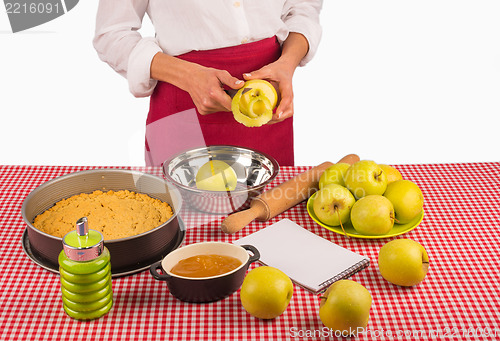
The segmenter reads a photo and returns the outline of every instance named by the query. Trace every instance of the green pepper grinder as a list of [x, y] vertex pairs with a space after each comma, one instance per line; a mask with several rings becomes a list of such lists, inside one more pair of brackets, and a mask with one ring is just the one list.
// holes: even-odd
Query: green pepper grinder
[[109, 250], [104, 245], [102, 233], [88, 228], [87, 218], [83, 217], [76, 222], [76, 231], [70, 232], [63, 237], [63, 248], [58, 257], [63, 307], [65, 311], [70, 317], [80, 320], [89, 320], [101, 317], [111, 309], [113, 302], [110, 256]]

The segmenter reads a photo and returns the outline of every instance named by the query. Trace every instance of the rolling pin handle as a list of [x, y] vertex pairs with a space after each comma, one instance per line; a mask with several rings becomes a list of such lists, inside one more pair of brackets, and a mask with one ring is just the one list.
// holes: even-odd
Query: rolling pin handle
[[225, 218], [221, 225], [222, 231], [228, 234], [232, 234], [239, 231], [249, 224], [254, 220], [259, 218], [261, 219], [266, 213], [265, 207], [261, 205], [255, 204], [253, 200], [250, 209], [248, 209], [234, 213]]

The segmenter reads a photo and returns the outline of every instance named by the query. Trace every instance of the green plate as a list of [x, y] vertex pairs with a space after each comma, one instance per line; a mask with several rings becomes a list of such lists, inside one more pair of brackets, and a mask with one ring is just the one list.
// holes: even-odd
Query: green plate
[[347, 234], [348, 236], [357, 238], [374, 239], [388, 238], [396, 236], [401, 235], [410, 231], [417, 227], [421, 222], [424, 216], [424, 210], [413, 220], [411, 222], [404, 224], [394, 224], [394, 227], [387, 234], [379, 235], [366, 235], [358, 233], [353, 227], [351, 223], [349, 222], [343, 225], [346, 234], [340, 226], [331, 226], [321, 223], [315, 214], [313, 208], [313, 201], [316, 196], [317, 192], [308, 199], [307, 204], [307, 211], [310, 217], [319, 225], [329, 230], [339, 234], [343, 235]]

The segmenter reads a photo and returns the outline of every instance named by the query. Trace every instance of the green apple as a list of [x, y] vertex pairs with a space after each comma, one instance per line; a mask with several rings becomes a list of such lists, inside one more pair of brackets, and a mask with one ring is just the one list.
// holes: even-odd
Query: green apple
[[201, 190], [218, 191], [231, 191], [235, 189], [237, 184], [237, 176], [233, 168], [223, 161], [217, 160], [210, 160], [210, 161], [201, 166], [196, 175], [196, 187]]
[[384, 195], [387, 198], [392, 202], [395, 212], [396, 223], [404, 224], [411, 221], [422, 212], [424, 197], [419, 187], [414, 183], [409, 180], [398, 180], [389, 184]]
[[368, 195], [358, 200], [352, 207], [350, 219], [354, 228], [358, 233], [366, 235], [382, 235], [387, 233], [394, 227], [394, 209], [392, 204], [388, 199], [381, 195]]
[[417, 242], [410, 239], [397, 239], [387, 243], [380, 249], [378, 257], [378, 265], [382, 277], [391, 283], [401, 286], [413, 286], [418, 284], [423, 281], [428, 271], [429, 263], [429, 257], [424, 247]]
[[387, 178], [385, 173], [379, 165], [373, 161], [367, 160], [362, 160], [353, 164], [347, 169], [344, 180], [347, 188], [352, 192], [356, 199], [359, 199], [367, 195], [381, 195], [385, 192], [387, 185]]
[[363, 285], [351, 280], [341, 280], [332, 284], [322, 296], [319, 311], [319, 315], [322, 322], [325, 326], [335, 331], [340, 332], [342, 336], [356, 336], [359, 330], [363, 330], [367, 327], [372, 300], [370, 293]]
[[338, 226], [349, 221], [351, 209], [355, 203], [355, 199], [351, 192], [346, 188], [337, 184], [331, 184], [324, 187], [316, 193], [313, 204], [313, 210], [318, 219], [323, 223], [330, 226]]
[[331, 166], [324, 171], [321, 176], [319, 182], [319, 189], [321, 189], [327, 185], [332, 184], [337, 184], [345, 187], [344, 176], [347, 170], [351, 165], [347, 163], [338, 163]]
[[380, 168], [386, 173], [387, 178], [387, 182], [388, 184], [395, 181], [404, 179], [403, 178], [402, 175], [398, 169], [389, 165], [383, 164], [379, 164]]
[[286, 309], [290, 301], [293, 294], [293, 284], [288, 276], [278, 269], [268, 266], [260, 266], [250, 271], [246, 276], [243, 282], [240, 293], [240, 300], [245, 310], [252, 316], [262, 319], [272, 319], [281, 315]]

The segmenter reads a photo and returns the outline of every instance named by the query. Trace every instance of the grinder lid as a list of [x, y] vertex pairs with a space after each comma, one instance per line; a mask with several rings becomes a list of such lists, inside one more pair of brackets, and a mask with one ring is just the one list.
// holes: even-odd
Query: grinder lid
[[64, 252], [69, 259], [76, 261], [90, 261], [96, 259], [102, 254], [104, 246], [103, 237], [101, 233], [95, 230], [89, 229], [87, 217], [81, 217], [76, 223], [76, 230], [68, 233], [62, 238]]

